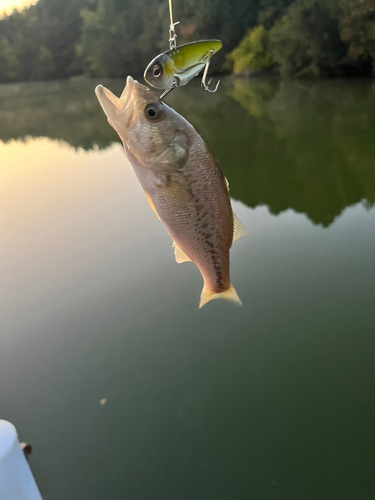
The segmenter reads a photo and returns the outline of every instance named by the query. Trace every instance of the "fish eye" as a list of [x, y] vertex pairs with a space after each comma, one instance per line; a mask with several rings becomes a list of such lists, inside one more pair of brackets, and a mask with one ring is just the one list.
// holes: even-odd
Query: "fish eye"
[[149, 103], [145, 108], [145, 114], [146, 118], [150, 121], [159, 121], [164, 117], [165, 113], [165, 111], [162, 104], [160, 103]]
[[151, 69], [152, 74], [155, 78], [159, 78], [162, 74], [162, 68], [158, 65], [153, 65]]

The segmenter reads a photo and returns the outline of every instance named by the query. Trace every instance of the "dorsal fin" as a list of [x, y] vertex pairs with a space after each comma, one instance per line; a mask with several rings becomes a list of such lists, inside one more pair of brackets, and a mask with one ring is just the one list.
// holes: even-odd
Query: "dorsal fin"
[[242, 223], [238, 218], [234, 212], [233, 213], [233, 242], [246, 235], [247, 233], [245, 226]]
[[174, 252], [176, 261], [177, 263], [181, 263], [191, 261], [191, 260], [180, 248], [174, 240], [173, 242]]

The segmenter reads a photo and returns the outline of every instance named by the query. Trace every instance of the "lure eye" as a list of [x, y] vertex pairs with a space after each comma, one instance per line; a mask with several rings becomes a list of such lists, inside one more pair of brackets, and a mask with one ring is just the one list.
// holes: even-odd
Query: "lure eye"
[[162, 74], [162, 68], [158, 65], [153, 65], [151, 69], [152, 74], [155, 78], [159, 78]]
[[162, 104], [160, 103], [149, 103], [145, 108], [144, 112], [147, 119], [154, 122], [159, 121], [164, 117], [165, 113], [165, 111]]

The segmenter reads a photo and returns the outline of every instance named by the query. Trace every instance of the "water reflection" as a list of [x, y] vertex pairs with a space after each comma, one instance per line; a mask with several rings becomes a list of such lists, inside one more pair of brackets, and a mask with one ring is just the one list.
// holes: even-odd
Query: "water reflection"
[[[320, 84], [266, 82], [259, 80], [247, 84], [227, 81], [225, 89], [209, 97], [193, 86], [171, 94], [169, 101], [195, 125], [217, 155], [231, 183], [231, 194], [249, 205], [265, 204], [276, 213], [291, 207], [310, 216], [320, 227], [290, 210], [275, 218], [264, 207], [249, 209], [235, 201], [234, 209], [251, 233], [233, 246], [232, 276], [244, 305], [239, 309], [219, 302], [198, 311], [199, 271], [189, 264], [175, 265], [169, 237], [148, 206], [138, 182], [118, 143], [110, 145], [116, 139], [92, 93], [96, 82], [56, 83], [0, 87], [0, 135], [7, 144], [0, 144], [0, 343], [1, 417], [15, 422], [22, 438], [35, 445], [31, 464], [44, 498], [94, 500], [129, 498], [147, 500], [264, 500], [373, 498], [375, 436], [374, 432], [375, 272], [375, 213], [359, 205], [350, 209], [327, 230], [322, 229], [347, 205], [363, 199], [371, 205], [374, 180], [372, 162], [373, 105], [371, 84], [337, 82]], [[76, 151], [65, 144], [92, 149], [97, 144], [102, 151]], [[42, 139], [11, 141], [10, 139], [45, 136], [63, 141]], [[124, 82], [106, 82], [119, 93]]]
[[[6, 142], [12, 139], [23, 139], [27, 137], [45, 137], [63, 141], [74, 147], [89, 150], [96, 146], [102, 149], [117, 141], [116, 135], [103, 118], [103, 114], [98, 104], [93, 91], [95, 84], [91, 81], [82, 81], [80, 82], [54, 82], [4, 85], [0, 86], [0, 140]], [[121, 89], [121, 82], [115, 82], [116, 89]]]
[[[367, 82], [296, 82], [258, 79], [249, 81], [239, 80], [227, 80], [221, 91], [208, 97], [193, 85], [171, 95], [168, 102], [186, 117], [204, 137], [217, 157], [230, 182], [231, 196], [251, 207], [266, 204], [274, 215], [289, 209], [306, 214], [313, 223], [328, 227], [345, 208], [362, 200], [370, 207], [375, 201], [375, 176], [373, 159], [375, 155], [375, 85]], [[93, 92], [96, 82], [90, 81], [9, 85], [0, 87], [0, 140], [6, 142], [13, 138], [38, 137], [42, 136], [64, 141], [76, 148], [91, 149], [95, 147], [104, 148], [119, 140], [106, 122]], [[116, 92], [121, 93], [124, 81], [106, 82]]]
[[375, 143], [373, 139], [375, 131], [375, 86], [360, 82], [321, 82], [313, 84], [306, 82], [282, 82], [278, 84], [265, 81], [254, 81], [249, 85], [237, 79], [229, 91], [230, 95], [247, 111], [253, 120], [254, 140], [249, 138], [248, 150], [249, 158], [253, 157], [246, 182], [239, 175], [237, 185], [239, 190], [246, 185], [246, 194], [243, 188], [239, 197], [252, 207], [261, 202], [268, 204], [273, 214], [289, 208], [306, 213], [313, 222], [327, 226], [348, 206], [365, 199], [371, 206], [375, 200], [375, 173], [374, 169]]

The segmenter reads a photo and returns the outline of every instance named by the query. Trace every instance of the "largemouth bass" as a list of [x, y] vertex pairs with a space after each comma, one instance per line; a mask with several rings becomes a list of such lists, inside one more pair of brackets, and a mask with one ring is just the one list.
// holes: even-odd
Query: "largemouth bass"
[[147, 83], [156, 88], [164, 90], [185, 85], [201, 71], [205, 66], [207, 62], [216, 52], [222, 48], [222, 42], [219, 40], [206, 40], [188, 43], [178, 46], [174, 49], [171, 49], [159, 55], [152, 60], [146, 68], [144, 74], [144, 78]]
[[189, 122], [159, 99], [152, 91], [129, 76], [124, 90], [120, 98], [101, 85], [96, 88], [96, 94], [110, 124], [122, 139], [126, 156], [130, 162], [152, 208], [165, 226], [173, 241], [176, 261], [180, 263], [190, 260], [195, 263], [202, 275], [204, 282], [199, 308], [215, 298], [223, 298], [241, 304], [240, 299], [230, 281], [229, 268], [229, 250], [234, 239], [244, 234], [245, 230], [232, 211], [228, 190], [227, 182], [218, 164], [205, 143]]

